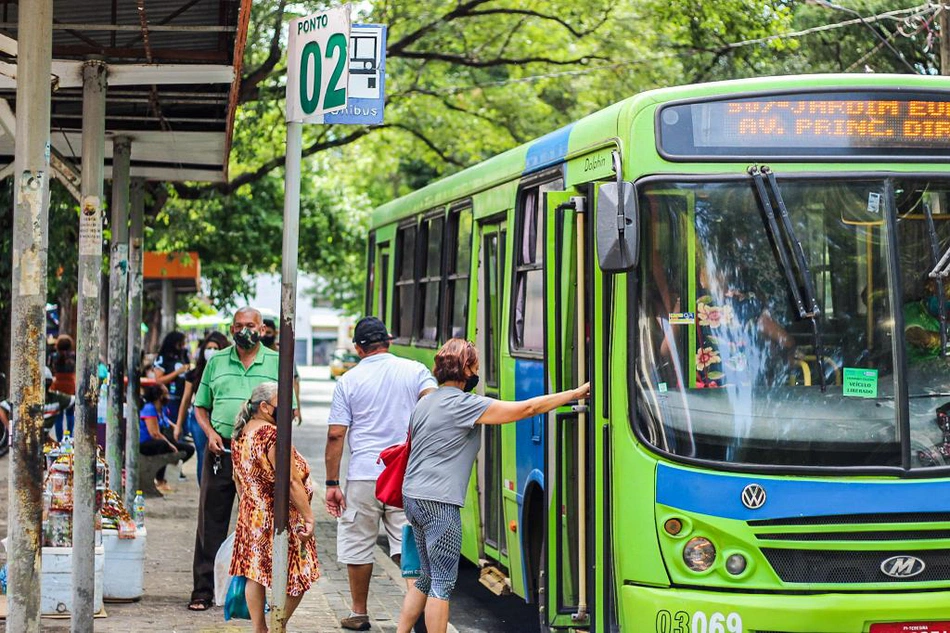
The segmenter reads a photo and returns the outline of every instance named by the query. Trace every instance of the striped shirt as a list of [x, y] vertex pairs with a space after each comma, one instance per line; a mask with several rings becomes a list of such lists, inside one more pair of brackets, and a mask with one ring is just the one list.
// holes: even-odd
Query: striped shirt
[[210, 410], [211, 426], [225, 439], [231, 439], [235, 418], [243, 404], [249, 399], [254, 388], [265, 381], [278, 381], [278, 353], [260, 345], [257, 353], [251, 365], [245, 369], [235, 346], [216, 354], [208, 361], [195, 396], [194, 406]]

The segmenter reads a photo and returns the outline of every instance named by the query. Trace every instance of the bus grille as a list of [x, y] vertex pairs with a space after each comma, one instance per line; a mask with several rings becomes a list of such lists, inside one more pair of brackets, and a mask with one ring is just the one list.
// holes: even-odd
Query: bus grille
[[950, 530], [933, 529], [935, 530], [927, 530], [848, 532], [819, 532], [797, 533], [765, 533], [755, 534], [759, 540], [804, 541], [894, 541], [950, 539]]
[[747, 521], [750, 527], [787, 526], [815, 526], [838, 525], [856, 525], [878, 523], [886, 524], [907, 523], [950, 522], [950, 513], [878, 513], [874, 514], [856, 514], [798, 517], [758, 520]]
[[[776, 573], [783, 582], [794, 583], [835, 584], [885, 583], [912, 583], [950, 580], [950, 549], [905, 551], [835, 551], [762, 548], [763, 553]], [[882, 561], [899, 554], [911, 554], [924, 561], [926, 569], [918, 575], [908, 578], [894, 578], [881, 572]]]

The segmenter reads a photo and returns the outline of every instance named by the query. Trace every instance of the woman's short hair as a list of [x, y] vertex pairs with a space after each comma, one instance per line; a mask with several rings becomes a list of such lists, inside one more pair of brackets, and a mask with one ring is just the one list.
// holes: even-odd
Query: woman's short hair
[[473, 369], [478, 360], [478, 353], [474, 344], [461, 338], [452, 338], [447, 341], [436, 354], [433, 369], [433, 375], [438, 383], [442, 384], [448, 381], [466, 381], [465, 369]]
[[143, 403], [153, 403], [161, 399], [166, 389], [161, 384], [153, 384], [155, 385], [150, 385], [144, 388], [142, 394]]

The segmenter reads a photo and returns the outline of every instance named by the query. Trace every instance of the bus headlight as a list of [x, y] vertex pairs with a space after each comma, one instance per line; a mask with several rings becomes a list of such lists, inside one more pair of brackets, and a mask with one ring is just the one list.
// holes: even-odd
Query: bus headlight
[[696, 537], [687, 542], [683, 552], [683, 558], [686, 565], [689, 569], [695, 572], [703, 572], [709, 569], [715, 561], [716, 555], [715, 547], [711, 541], [704, 537]]
[[732, 575], [740, 575], [747, 569], [747, 560], [742, 554], [736, 553], [727, 557], [725, 565], [727, 572]]

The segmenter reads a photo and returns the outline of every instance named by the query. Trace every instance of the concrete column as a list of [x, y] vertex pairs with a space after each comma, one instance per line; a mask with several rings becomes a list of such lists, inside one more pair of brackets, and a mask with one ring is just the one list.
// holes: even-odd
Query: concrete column
[[161, 312], [161, 338], [176, 329], [176, 296], [175, 289], [171, 280], [165, 279], [162, 281]]
[[16, 136], [15, 151], [15, 179], [12, 248], [12, 305], [10, 326], [12, 330], [10, 392], [13, 432], [11, 436], [8, 523], [8, 553], [7, 630], [28, 633], [39, 633], [42, 520], [43, 415], [42, 408], [44, 403], [43, 370], [45, 351], [45, 308], [47, 288], [47, 253], [48, 235], [51, 62], [53, 0], [34, 0], [28, 10], [19, 12], [19, 29]]
[[110, 279], [108, 343], [108, 362], [110, 369], [110, 377], [106, 423], [106, 460], [111, 474], [109, 488], [122, 496], [121, 470], [124, 465], [124, 447], [122, 429], [126, 424], [123, 418], [128, 333], [128, 308], [129, 212], [129, 191], [131, 140], [127, 137], [116, 137], [113, 142], [113, 177], [112, 181]]
[[77, 398], [75, 421], [75, 447], [73, 481], [73, 582], [71, 633], [91, 633], [93, 629], [94, 585], [96, 435], [99, 386], [98, 374], [102, 252], [102, 210], [107, 67], [103, 61], [89, 60], [83, 66], [82, 174], [82, 200], [80, 213], [77, 353], [76, 358]]
[[138, 479], [139, 431], [139, 413], [138, 396], [142, 365], [141, 361], [142, 343], [141, 323], [142, 319], [143, 267], [143, 243], [144, 179], [134, 178], [131, 185], [131, 213], [128, 290], [127, 353], [128, 383], [126, 397], [128, 405], [128, 413], [125, 440], [125, 464], [126, 478], [124, 499], [127, 508], [132, 508]]

